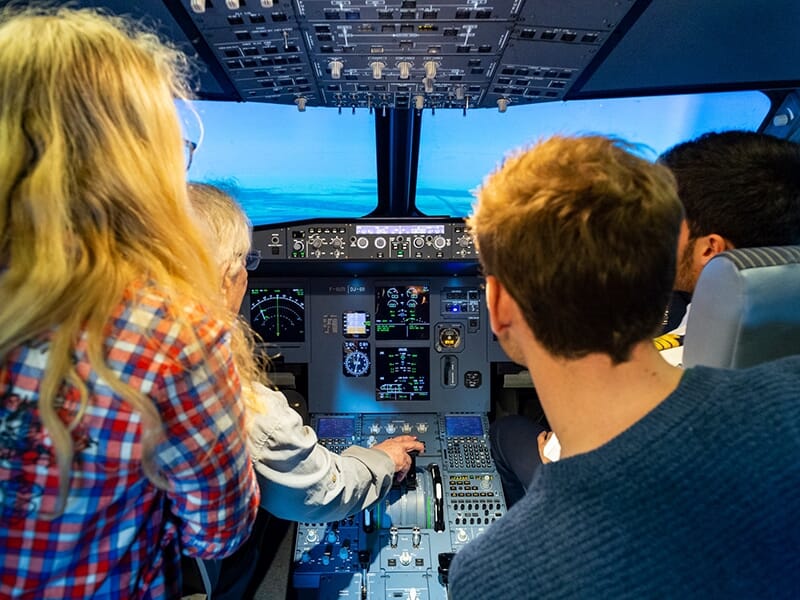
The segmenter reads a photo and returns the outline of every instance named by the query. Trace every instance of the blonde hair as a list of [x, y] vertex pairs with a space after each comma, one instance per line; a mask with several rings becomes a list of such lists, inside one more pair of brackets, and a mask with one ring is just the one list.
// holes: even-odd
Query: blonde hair
[[[104, 328], [128, 286], [137, 281], [151, 281], [176, 296], [185, 294], [208, 307], [213, 316], [231, 322], [219, 305], [217, 272], [204, 247], [188, 205], [182, 135], [174, 99], [188, 97], [185, 55], [128, 21], [89, 10], [57, 9], [6, 10], [0, 17], [0, 205], [0, 358], [3, 362], [14, 348], [51, 332], [47, 369], [40, 387], [38, 406], [43, 423], [53, 440], [60, 476], [59, 514], [67, 495], [74, 450], [70, 432], [85, 411], [89, 398], [71, 362], [71, 349], [85, 331], [91, 365], [143, 418], [144, 470], [156, 484], [163, 485], [152, 464], [152, 453], [162, 423], [153, 401], [123, 382], [104, 362]], [[56, 412], [59, 390], [65, 379], [79, 385], [82, 407], [72, 423], [63, 423]]]
[[191, 205], [200, 218], [204, 227], [213, 238], [213, 244], [209, 250], [214, 258], [220, 273], [235, 276], [244, 266], [244, 261], [251, 247], [251, 224], [247, 216], [237, 202], [221, 189], [209, 184], [189, 182], [189, 197]]
[[[210, 251], [215, 260], [221, 278], [233, 278], [245, 267], [244, 260], [251, 247], [252, 228], [248, 217], [236, 200], [219, 188], [209, 184], [190, 182], [188, 186], [190, 202], [203, 227], [211, 237]], [[234, 338], [235, 343], [244, 345], [243, 349], [249, 356], [258, 357], [248, 363], [239, 365], [243, 388], [243, 398], [250, 417], [254, 414], [265, 414], [266, 406], [252, 387], [252, 382], [259, 382], [265, 385], [270, 385], [266, 372], [268, 357], [257, 352], [255, 342], [255, 334], [246, 321], [238, 319], [239, 330]]]
[[659, 329], [674, 281], [678, 235], [683, 212], [670, 171], [635, 154], [637, 147], [620, 140], [599, 136], [567, 137], [557, 136], [511, 155], [499, 169], [487, 177], [478, 193], [478, 201], [467, 224], [476, 240], [485, 274], [495, 276], [517, 302], [537, 340], [553, 355], [568, 358], [579, 358], [593, 352], [607, 353], [616, 364], [627, 360], [635, 343], [654, 336]]

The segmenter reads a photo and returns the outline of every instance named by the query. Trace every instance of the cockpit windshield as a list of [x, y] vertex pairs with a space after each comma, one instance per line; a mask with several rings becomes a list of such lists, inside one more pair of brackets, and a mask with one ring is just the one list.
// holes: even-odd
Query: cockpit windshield
[[[376, 146], [374, 116], [366, 110], [342, 110], [341, 115], [330, 109], [310, 108], [300, 114], [296, 107], [270, 104], [197, 101], [194, 105], [203, 123], [204, 138], [195, 154], [188, 178], [219, 185], [237, 197], [255, 226], [312, 218], [356, 218], [372, 212], [377, 202]], [[675, 144], [706, 132], [730, 129], [757, 130], [769, 108], [769, 99], [759, 91], [554, 102], [509, 107], [504, 113], [489, 109], [471, 110], [464, 115], [461, 110], [425, 111], [422, 118], [415, 206], [424, 214], [456, 217], [468, 215], [472, 202], [472, 193], [486, 174], [498, 165], [508, 151], [552, 134], [609, 133], [648, 147], [652, 158]]]

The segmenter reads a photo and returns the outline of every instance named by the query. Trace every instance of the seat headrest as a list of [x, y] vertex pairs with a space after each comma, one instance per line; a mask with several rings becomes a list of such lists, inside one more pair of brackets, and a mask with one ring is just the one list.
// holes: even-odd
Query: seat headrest
[[687, 323], [684, 343], [683, 366], [688, 367], [700, 364], [728, 368], [741, 368], [793, 354], [800, 354], [800, 245], [737, 249], [720, 253], [707, 263], [700, 275], [693, 297]]

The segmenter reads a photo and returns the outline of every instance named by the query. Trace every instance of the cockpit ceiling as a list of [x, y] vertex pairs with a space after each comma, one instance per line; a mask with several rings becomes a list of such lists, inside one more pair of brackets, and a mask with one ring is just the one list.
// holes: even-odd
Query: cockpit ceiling
[[498, 106], [498, 102], [521, 103], [561, 99], [605, 44], [633, 6], [633, 2], [524, 2], [512, 0], [436, 0], [430, 3], [417, 0], [282, 0], [248, 1], [246, 6], [233, 11], [220, 0], [194, 2], [204, 5], [204, 13], [188, 8], [192, 21], [243, 100], [291, 104], [303, 101], [309, 106], [376, 107], [429, 107]]
[[737, 89], [788, 89], [800, 87], [800, 36], [796, 35], [800, 6], [796, 0], [773, 0], [761, 3], [750, 0], [163, 0], [83, 0], [71, 4], [98, 6], [158, 23], [160, 31], [199, 58], [198, 91], [200, 98], [356, 109], [373, 108], [503, 108], [514, 105], [570, 99]]

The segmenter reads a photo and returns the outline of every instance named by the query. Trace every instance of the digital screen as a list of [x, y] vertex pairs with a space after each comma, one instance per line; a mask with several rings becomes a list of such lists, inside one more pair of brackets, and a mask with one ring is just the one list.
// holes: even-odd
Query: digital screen
[[356, 225], [356, 235], [426, 235], [445, 234], [445, 224], [431, 225], [433, 224], [416, 224], [414, 225]]
[[377, 348], [375, 360], [376, 378], [376, 398], [380, 401], [426, 401], [430, 399], [429, 376], [429, 348], [413, 348], [397, 347], [395, 348]]
[[445, 416], [445, 428], [447, 436], [483, 436], [484, 432], [482, 422], [480, 416]]
[[354, 419], [350, 418], [325, 417], [318, 419], [317, 426], [317, 433], [319, 438], [353, 438], [355, 431]]
[[344, 337], [355, 339], [369, 337], [371, 329], [371, 323], [369, 313], [362, 311], [349, 311], [343, 313], [343, 324], [342, 328]]
[[249, 289], [250, 301], [250, 324], [253, 330], [267, 343], [296, 343], [305, 341], [305, 290], [301, 288], [282, 287], [278, 288], [270, 287], [254, 287]]
[[430, 318], [429, 287], [425, 285], [412, 285], [410, 286], [398, 286], [376, 287], [375, 336], [376, 340], [425, 340], [429, 338], [430, 330]]

